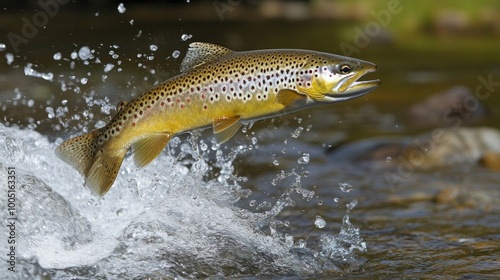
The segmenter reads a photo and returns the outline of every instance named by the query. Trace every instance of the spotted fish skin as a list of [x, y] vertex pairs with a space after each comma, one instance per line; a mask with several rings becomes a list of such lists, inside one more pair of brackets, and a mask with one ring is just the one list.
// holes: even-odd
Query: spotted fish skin
[[173, 135], [194, 129], [212, 126], [219, 142], [224, 142], [231, 138], [240, 127], [242, 121], [256, 120], [287, 113], [320, 104], [347, 100], [367, 93], [379, 86], [380, 80], [358, 81], [358, 78], [369, 72], [375, 71], [376, 66], [370, 62], [326, 53], [304, 50], [262, 50], [242, 52], [235, 52], [223, 47], [206, 43], [192, 43], [181, 65], [181, 74], [157, 85], [129, 102], [120, 102], [117, 107], [117, 114], [105, 127], [69, 140], [61, 144], [56, 150], [56, 154], [80, 172], [85, 178], [85, 184], [95, 193], [102, 196], [107, 192], [114, 182], [126, 152], [132, 147], [135, 166], [143, 167], [157, 157]]

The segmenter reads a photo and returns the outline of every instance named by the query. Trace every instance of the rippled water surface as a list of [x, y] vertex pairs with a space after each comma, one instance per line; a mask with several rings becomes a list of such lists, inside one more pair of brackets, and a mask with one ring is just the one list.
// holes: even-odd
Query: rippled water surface
[[[463, 85], [474, 90], [480, 82], [479, 77], [499, 77], [498, 43], [482, 38], [472, 42], [435, 40], [428, 49], [375, 44], [362, 50], [357, 57], [378, 63], [379, 70], [369, 76], [382, 79], [382, 86], [365, 97], [344, 103], [338, 103], [248, 125], [229, 142], [221, 146], [214, 144], [210, 131], [197, 131], [174, 138], [164, 152], [146, 168], [137, 171], [130, 157], [125, 160], [115, 185], [103, 199], [98, 199], [82, 186], [83, 180], [79, 174], [55, 156], [52, 150], [64, 140], [103, 125], [111, 118], [119, 101], [128, 100], [155, 84], [175, 74], [190, 41], [208, 41], [241, 50], [267, 48], [304, 48], [339, 53], [338, 43], [333, 44], [321, 34], [336, 36], [338, 26], [321, 22], [257, 22], [253, 25], [237, 22], [171, 22], [165, 24], [127, 13], [62, 14], [51, 19], [47, 27], [16, 52], [8, 45], [0, 53], [6, 59], [0, 62], [0, 180], [2, 189], [0, 209], [2, 220], [7, 220], [7, 171], [10, 166], [16, 170], [17, 252], [16, 273], [7, 274], [14, 279], [56, 279], [199, 278], [215, 276], [249, 277], [356, 278], [441, 278], [494, 279], [500, 270], [500, 174], [463, 157], [442, 165], [405, 165], [393, 150], [412, 144], [422, 132], [435, 132], [443, 126], [417, 126], [407, 115], [408, 107], [428, 96], [457, 85]], [[485, 102], [489, 115], [475, 122], [461, 122], [445, 134], [456, 139], [462, 137], [466, 127], [487, 127], [499, 130], [500, 98], [492, 94]], [[2, 270], [6, 261], [6, 241], [1, 239]], [[73, 16], [89, 23], [83, 26], [69, 25]], [[14, 23], [1, 30], [18, 30]], [[472, 60], [470, 51], [481, 49]], [[467, 154], [464, 148], [451, 154]], [[298, 33], [281, 32], [291, 27]], [[8, 15], [13, 23], [19, 15]], [[262, 33], [249, 32], [259, 26]]]

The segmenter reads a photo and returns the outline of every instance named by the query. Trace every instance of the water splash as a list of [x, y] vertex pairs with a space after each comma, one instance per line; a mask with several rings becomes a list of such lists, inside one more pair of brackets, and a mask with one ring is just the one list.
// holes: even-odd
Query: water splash
[[[54, 276], [71, 275], [79, 271], [94, 277], [114, 278], [122, 275], [145, 277], [151, 273], [160, 273], [165, 277], [205, 277], [211, 275], [251, 274], [263, 271], [270, 273], [317, 273], [325, 269], [338, 269], [328, 254], [320, 254], [308, 248], [305, 241], [300, 239], [291, 245], [292, 236], [279, 231], [278, 226], [285, 224], [276, 217], [283, 209], [296, 205], [291, 193], [296, 193], [306, 199], [311, 199], [315, 193], [301, 188], [300, 180], [303, 175], [293, 171], [289, 173], [281, 172], [276, 179], [275, 184], [286, 178], [294, 178], [291, 186], [269, 210], [262, 213], [255, 213], [236, 207], [234, 203], [249, 196], [251, 192], [239, 185], [247, 180], [235, 174], [233, 163], [237, 156], [247, 151], [244, 144], [225, 152], [197, 139], [200, 133], [195, 131], [187, 141], [173, 139], [168, 151], [143, 170], [136, 170], [131, 159], [125, 160], [115, 185], [103, 199], [98, 200], [82, 187], [82, 177], [52, 154], [56, 144], [48, 142], [45, 137], [31, 130], [11, 128], [0, 125], [0, 159], [1, 181], [5, 180], [7, 163], [18, 168], [18, 193], [21, 198], [19, 242], [23, 247], [21, 258], [27, 270], [40, 266], [44, 272]], [[203, 178], [214, 168], [220, 169], [219, 175], [209, 181]], [[327, 240], [339, 240], [327, 234], [323, 239], [324, 246], [332, 246]], [[269, 236], [260, 230], [265, 224], [270, 228]], [[216, 163], [209, 161], [210, 154], [216, 154]], [[8, 211], [1, 206], [2, 215]]]

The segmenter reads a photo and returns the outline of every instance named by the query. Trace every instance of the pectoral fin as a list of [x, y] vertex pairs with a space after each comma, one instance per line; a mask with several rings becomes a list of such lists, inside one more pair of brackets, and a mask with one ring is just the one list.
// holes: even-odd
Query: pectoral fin
[[227, 141], [234, 136], [234, 135], [240, 128], [242, 124], [238, 122], [241, 118], [239, 116], [235, 116], [233, 117], [225, 117], [219, 118], [213, 121], [213, 131], [219, 144], [223, 143]]
[[306, 99], [306, 96], [298, 93], [294, 91], [286, 89], [279, 91], [276, 97], [276, 101], [281, 104], [285, 107], [287, 107], [292, 104], [300, 100], [302, 100]]
[[158, 133], [150, 134], [132, 144], [133, 152], [133, 157], [135, 165], [139, 168], [141, 168], [145, 166], [158, 156], [165, 147], [169, 141], [173, 134], [166, 132], [162, 133]]

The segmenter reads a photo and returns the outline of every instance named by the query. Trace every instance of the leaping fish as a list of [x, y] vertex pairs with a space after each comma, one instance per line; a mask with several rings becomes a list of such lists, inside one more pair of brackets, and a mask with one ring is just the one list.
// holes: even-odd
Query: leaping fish
[[192, 42], [180, 67], [181, 73], [155, 86], [127, 103], [122, 101], [117, 105], [117, 114], [106, 126], [89, 133], [67, 140], [56, 148], [56, 154], [84, 176], [86, 185], [94, 194], [102, 196], [110, 189], [114, 182], [127, 151], [131, 148], [135, 165], [140, 168], [145, 166], [158, 156], [174, 135], [194, 129], [212, 126], [218, 142], [223, 143], [232, 137], [240, 128], [242, 121], [258, 120], [297, 111], [316, 105], [348, 100], [365, 94], [373, 90], [380, 84], [380, 80], [358, 81], [361, 76], [376, 70], [376, 64], [344, 56], [307, 50], [276, 49], [236, 52], [221, 46], [208, 43]]

